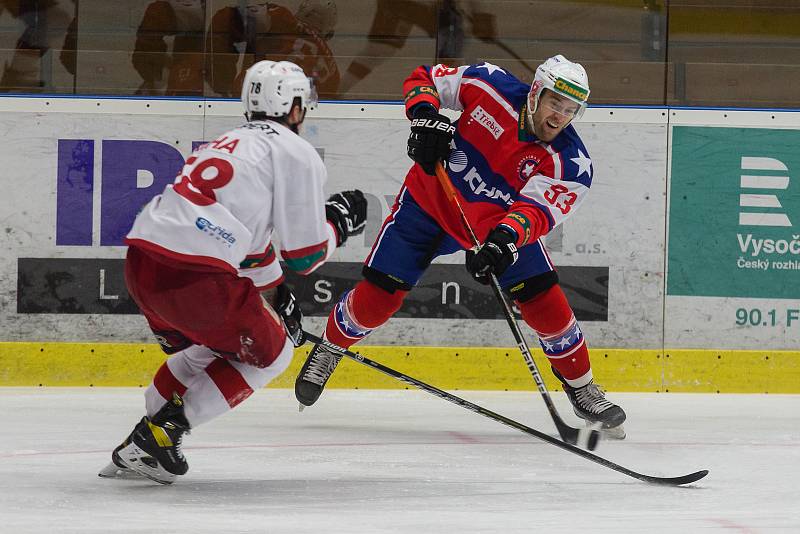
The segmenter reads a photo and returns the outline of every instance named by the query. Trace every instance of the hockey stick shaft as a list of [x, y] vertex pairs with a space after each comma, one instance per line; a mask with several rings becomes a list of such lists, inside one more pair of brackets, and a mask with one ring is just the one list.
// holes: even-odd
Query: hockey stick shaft
[[372, 360], [366, 357], [334, 344], [318, 336], [305, 332], [306, 339], [311, 342], [323, 346], [336, 353], [369, 367], [409, 385], [450, 402], [466, 409], [532, 436], [591, 461], [636, 479], [650, 483], [676, 486], [694, 482], [704, 477], [709, 471], [704, 470], [678, 477], [660, 477], [642, 474], [634, 471], [535, 429], [473, 403]]
[[[577, 442], [579, 430], [566, 424], [558, 413], [554, 405], [526, 341], [507, 300], [494, 273], [490, 273], [490, 280], [493, 291], [504, 312], [504, 316], [511, 330], [518, 347], [562, 439], [573, 444]], [[462, 224], [470, 236], [475, 247], [481, 246], [464, 212], [455, 190], [441, 162], [437, 162], [435, 169], [436, 175], [450, 202], [459, 214]], [[590, 441], [591, 449], [596, 443], [599, 435], [595, 434]]]

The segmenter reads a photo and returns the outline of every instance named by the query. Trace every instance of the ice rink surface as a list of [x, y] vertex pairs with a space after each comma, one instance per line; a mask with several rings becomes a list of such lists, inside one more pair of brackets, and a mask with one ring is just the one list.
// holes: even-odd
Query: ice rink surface
[[[191, 471], [170, 487], [150, 482], [100, 479], [95, 473], [109, 461], [110, 453], [143, 414], [142, 389], [0, 388], [0, 533], [407, 533], [664, 532], [799, 533], [800, 525], [800, 395], [611, 394], [628, 412], [626, 441], [602, 441], [596, 453], [636, 471], [654, 475], [675, 476], [710, 468], [708, 477], [690, 486], [677, 488], [647, 485], [420, 391], [326, 391], [316, 406], [299, 414], [292, 390], [262, 390], [227, 415], [194, 430], [183, 442]], [[537, 392], [454, 392], [460, 396], [540, 430], [555, 432]], [[553, 397], [564, 418], [577, 424], [562, 392]]]

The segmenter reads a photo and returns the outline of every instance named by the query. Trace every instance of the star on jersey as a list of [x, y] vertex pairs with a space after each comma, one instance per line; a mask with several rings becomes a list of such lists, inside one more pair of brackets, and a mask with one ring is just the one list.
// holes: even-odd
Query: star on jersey
[[487, 70], [489, 75], [493, 74], [495, 71], [499, 71], [503, 73], [504, 74], [506, 74], [506, 71], [499, 67], [490, 63], [486, 62], [485, 62], [477, 67], [478, 69], [483, 68]]
[[352, 334], [358, 337], [363, 337], [371, 331], [370, 329], [366, 329], [362, 326], [356, 323], [349, 315], [346, 311], [342, 302], [339, 302], [337, 306], [338, 317], [337, 318], [339, 323], [344, 329], [346, 334]]
[[523, 168], [522, 170], [522, 174], [527, 177], [528, 177], [529, 179], [532, 174], [535, 167], [536, 166], [531, 163], [527, 163]]
[[571, 158], [570, 160], [578, 166], [578, 170], [577, 177], [579, 177], [584, 173], [588, 174], [589, 178], [593, 177], [592, 176], [591, 167], [592, 162], [590, 158], [585, 155], [579, 148], [578, 151], [578, 158]]

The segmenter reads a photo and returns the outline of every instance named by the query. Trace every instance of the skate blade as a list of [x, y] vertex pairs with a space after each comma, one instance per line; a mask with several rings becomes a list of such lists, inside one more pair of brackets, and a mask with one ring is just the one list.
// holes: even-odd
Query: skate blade
[[[118, 452], [120, 460], [129, 468], [135, 472], [155, 482], [166, 485], [172, 484], [178, 476], [165, 470], [157, 461], [132, 442]], [[151, 463], [155, 466], [150, 465]]]
[[129, 480], [142, 480], [144, 476], [128, 468], [119, 467], [112, 461], [104, 468], [98, 472], [98, 476], [102, 478]]
[[298, 403], [299, 405], [299, 412], [301, 412], [302, 413], [306, 407], [304, 404], [300, 403]]

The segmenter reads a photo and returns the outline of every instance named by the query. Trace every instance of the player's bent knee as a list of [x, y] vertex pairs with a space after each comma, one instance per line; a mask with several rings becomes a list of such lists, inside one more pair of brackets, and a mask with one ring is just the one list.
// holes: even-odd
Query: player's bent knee
[[412, 285], [400, 279], [365, 265], [362, 269], [362, 274], [365, 280], [390, 294], [394, 294], [399, 291], [408, 293], [412, 288]]
[[397, 312], [401, 307], [408, 290], [402, 288], [401, 284], [394, 284], [394, 290], [390, 292], [384, 287], [391, 284], [385, 281], [390, 279], [384, 274], [384, 285], [377, 284], [371, 279], [366, 279], [359, 283], [355, 289], [355, 296], [353, 300], [353, 313], [364, 326], [373, 327], [382, 324]]
[[284, 345], [275, 359], [267, 366], [259, 369], [259, 378], [257, 386], [262, 387], [284, 372], [289, 366], [292, 360], [294, 352], [294, 345], [288, 337]]
[[515, 285], [509, 289], [509, 293], [512, 299], [519, 303], [524, 303], [533, 299], [558, 284], [559, 280], [558, 275], [555, 271], [550, 271], [545, 273], [531, 277]]

